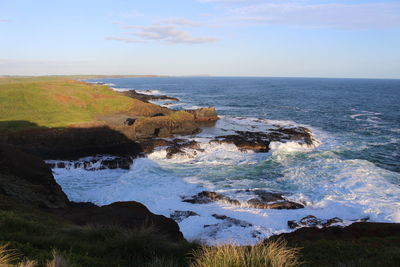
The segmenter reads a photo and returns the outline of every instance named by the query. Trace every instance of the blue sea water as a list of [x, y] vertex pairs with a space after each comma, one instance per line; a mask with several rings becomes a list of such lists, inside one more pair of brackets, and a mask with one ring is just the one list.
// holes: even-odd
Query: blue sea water
[[[130, 171], [107, 171], [89, 172], [82, 170], [55, 170], [57, 180], [72, 200], [93, 202], [104, 204], [119, 200], [136, 200], [144, 203], [153, 211], [167, 216], [175, 210], [192, 210], [200, 214], [180, 222], [181, 229], [187, 238], [204, 240], [211, 243], [234, 241], [240, 243], [253, 243], [257, 240], [275, 233], [289, 231], [286, 220], [299, 219], [309, 214], [325, 219], [337, 216], [348, 222], [367, 217], [372, 221], [383, 221], [400, 222], [400, 80], [344, 79], [290, 78], [201, 77], [169, 78], [134, 78], [91, 80], [108, 83], [117, 90], [136, 90], [140, 92], [178, 97], [180, 102], [165, 101], [157, 102], [174, 109], [184, 109], [211, 106], [216, 107], [221, 119], [214, 127], [204, 129], [202, 133], [190, 137], [202, 142], [205, 152], [191, 157], [165, 158], [165, 152], [161, 149], [143, 159], [136, 159]], [[311, 129], [318, 142], [314, 147], [307, 148], [294, 144], [274, 144], [271, 153], [245, 153], [238, 150], [232, 145], [214, 145], [207, 143], [214, 136], [230, 130], [241, 129], [259, 131], [265, 130], [270, 124], [289, 125], [302, 125]], [[256, 189], [283, 192], [290, 199], [305, 203], [307, 208], [298, 210], [258, 210], [245, 207], [234, 207], [224, 204], [195, 205], [181, 202], [179, 197], [190, 195], [205, 189], [219, 191], [241, 200], [251, 198], [240, 189]], [[252, 223], [253, 227], [246, 229], [221, 222], [211, 216], [215, 213], [222, 214]], [[204, 224], [213, 224], [214, 228], [204, 228]]]

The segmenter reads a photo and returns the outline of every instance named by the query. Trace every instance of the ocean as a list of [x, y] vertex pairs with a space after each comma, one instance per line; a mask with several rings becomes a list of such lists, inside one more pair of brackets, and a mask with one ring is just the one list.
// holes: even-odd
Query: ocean
[[[89, 80], [106, 83], [116, 90], [131, 90], [151, 94], [163, 94], [179, 98], [181, 102], [159, 101], [155, 103], [174, 109], [191, 109], [210, 106], [216, 107], [220, 119], [215, 126], [204, 128], [201, 133], [186, 137], [200, 142], [203, 152], [192, 153], [188, 150], [188, 155], [179, 155], [167, 160], [165, 148], [159, 148], [145, 158], [135, 159], [130, 170], [105, 170], [89, 171], [82, 169], [53, 169], [56, 179], [72, 201], [89, 201], [102, 205], [118, 201], [134, 200], [143, 203], [154, 213], [169, 216], [175, 211], [191, 211], [198, 213], [179, 222], [180, 229], [188, 240], [198, 240], [211, 244], [231, 243], [242, 244], [253, 244], [274, 234], [292, 231], [286, 221], [300, 219], [308, 215], [313, 215], [323, 219], [338, 217], [344, 220], [344, 225], [363, 219], [379, 222], [400, 222], [400, 80], [292, 78], [201, 77], [166, 78], [133, 78]], [[275, 142], [271, 144], [271, 151], [267, 153], [242, 152], [231, 144], [208, 143], [216, 136], [226, 134], [236, 130], [257, 131], [266, 131], [271, 125], [302, 126], [309, 128], [316, 140], [311, 147], [292, 142], [284, 143]], [[215, 191], [242, 201], [250, 199], [255, 188], [283, 193], [288, 199], [305, 204], [305, 208], [293, 210], [258, 209], [226, 203], [193, 204], [182, 202], [182, 197], [193, 195], [204, 190]], [[239, 224], [217, 218], [216, 214], [227, 216], [243, 223]]]

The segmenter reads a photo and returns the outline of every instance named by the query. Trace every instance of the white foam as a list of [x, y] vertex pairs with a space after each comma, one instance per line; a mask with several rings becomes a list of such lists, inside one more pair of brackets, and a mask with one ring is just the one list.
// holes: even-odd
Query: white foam
[[135, 91], [142, 94], [151, 95], [162, 95], [162, 92], [160, 90], [154, 89], [146, 89], [144, 90], [137, 90]]
[[[233, 241], [239, 244], [252, 244], [273, 234], [291, 231], [287, 225], [287, 220], [298, 220], [308, 215], [313, 215], [323, 219], [338, 217], [344, 219], [344, 225], [358, 219], [368, 217], [373, 221], [392, 222], [400, 222], [400, 187], [390, 181], [400, 181], [400, 174], [382, 169], [365, 160], [341, 160], [334, 151], [343, 146], [330, 135], [318, 129], [311, 128], [318, 141], [312, 146], [302, 145], [295, 142], [280, 143], [271, 142], [271, 153], [257, 153], [241, 151], [231, 144], [209, 143], [216, 135], [227, 134], [236, 130], [244, 130], [263, 131], [275, 124], [290, 126], [299, 126], [295, 123], [251, 118], [222, 117], [215, 128], [207, 129], [195, 139], [200, 145], [201, 150], [191, 149], [183, 149], [187, 153], [174, 155], [170, 160], [166, 158], [167, 153], [165, 148], [159, 148], [146, 158], [135, 159], [130, 170], [112, 170], [88, 171], [76, 169], [55, 169], [55, 177], [71, 199], [75, 201], [90, 201], [102, 205], [118, 201], [132, 200], [141, 202], [153, 212], [167, 216], [177, 210], [196, 212], [199, 216], [190, 217], [180, 222], [179, 227], [188, 240], [198, 239], [213, 245]], [[253, 189], [257, 188], [272, 191], [284, 192], [286, 197], [293, 201], [306, 204], [305, 209], [289, 210], [254, 209], [246, 205], [236, 206], [226, 203], [193, 204], [180, 201], [182, 196], [190, 196], [204, 190], [213, 190], [239, 200], [243, 203], [254, 197], [254, 193], [237, 189]], [[223, 215], [246, 222], [253, 226], [242, 227], [215, 218], [213, 214]], [[270, 172], [270, 168], [276, 168], [276, 172]], [[276, 177], [270, 175], [277, 172]]]

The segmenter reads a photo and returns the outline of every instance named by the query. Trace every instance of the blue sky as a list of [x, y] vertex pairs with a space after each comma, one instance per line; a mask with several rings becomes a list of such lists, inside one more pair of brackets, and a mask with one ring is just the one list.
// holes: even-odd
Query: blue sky
[[0, 75], [97, 74], [217, 75], [222, 76], [337, 77], [382, 78], [400, 78], [400, 1], [380, 0], [176, 0], [163, 1], [139, 0], [68, 0], [63, 1], [31, 0], [0, 0]]

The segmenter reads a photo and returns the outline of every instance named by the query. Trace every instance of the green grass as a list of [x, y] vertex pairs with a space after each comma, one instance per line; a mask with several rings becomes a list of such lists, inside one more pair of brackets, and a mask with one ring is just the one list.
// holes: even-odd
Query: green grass
[[142, 229], [128, 229], [115, 226], [104, 227], [98, 226], [88, 226], [80, 227], [61, 220], [56, 217], [41, 211], [17, 207], [13, 204], [13, 209], [0, 207], [0, 245], [8, 244], [8, 248], [14, 250], [20, 257], [13, 262], [21, 261], [28, 259], [43, 264], [53, 259], [52, 250], [61, 255], [73, 266], [169, 266], [187, 266], [187, 255], [198, 245], [186, 242], [172, 242], [150, 228]]
[[58, 77], [36, 77], [34, 78], [0, 78], [0, 129], [12, 129], [42, 127], [64, 127], [72, 124], [95, 121], [96, 115], [107, 113], [126, 111], [144, 103], [118, 94], [110, 89], [106, 86], [94, 85]]

